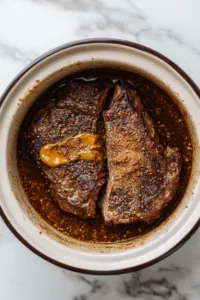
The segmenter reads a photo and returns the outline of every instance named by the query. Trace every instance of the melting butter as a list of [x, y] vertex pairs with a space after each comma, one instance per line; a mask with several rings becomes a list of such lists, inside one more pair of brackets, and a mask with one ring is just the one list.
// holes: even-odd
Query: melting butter
[[67, 164], [73, 161], [78, 160], [98, 160], [98, 161], [102, 160], [102, 154], [97, 150], [102, 147], [99, 141], [99, 136], [94, 134], [83, 133], [73, 137], [69, 137], [62, 141], [54, 144], [48, 144], [43, 146], [40, 151], [40, 159], [46, 164], [51, 167], [56, 167], [63, 164]]

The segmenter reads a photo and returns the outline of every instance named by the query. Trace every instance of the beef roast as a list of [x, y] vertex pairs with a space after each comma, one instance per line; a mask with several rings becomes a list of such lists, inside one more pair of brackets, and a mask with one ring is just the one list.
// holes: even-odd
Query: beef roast
[[55, 200], [59, 205], [62, 210], [79, 216], [85, 218], [95, 217], [96, 207], [96, 203], [101, 186], [105, 183], [105, 177], [104, 162], [97, 160], [79, 160], [75, 161], [55, 167], [50, 167], [41, 161], [40, 156], [40, 149], [45, 145], [55, 143], [62, 141], [68, 137], [78, 135], [79, 133], [100, 134], [101, 127], [99, 121], [105, 99], [109, 89], [109, 83], [93, 81], [94, 82], [86, 82], [82, 80], [78, 81], [71, 81], [62, 85], [53, 92], [48, 100], [43, 107], [39, 111], [31, 124], [27, 135], [30, 151], [44, 175], [48, 180], [50, 184], [50, 190]]
[[180, 152], [177, 148], [163, 147], [160, 143], [154, 127], [153, 121], [146, 112], [139, 97], [134, 89], [117, 85], [109, 108], [104, 114], [104, 118], [106, 130], [106, 144], [108, 165], [109, 177], [106, 192], [101, 204], [104, 218], [106, 222], [116, 224], [143, 221], [149, 223], [153, 221], [160, 216], [162, 211], [172, 200], [179, 185], [181, 165], [181, 156]]

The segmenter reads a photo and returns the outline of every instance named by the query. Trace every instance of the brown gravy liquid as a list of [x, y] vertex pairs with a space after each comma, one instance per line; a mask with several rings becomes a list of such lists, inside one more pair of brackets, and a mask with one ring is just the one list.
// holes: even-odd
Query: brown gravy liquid
[[[137, 237], [149, 231], [163, 222], [176, 207], [183, 196], [187, 186], [190, 177], [192, 162], [192, 144], [190, 135], [184, 119], [178, 108], [168, 94], [154, 83], [147, 79], [137, 74], [124, 71], [108, 69], [93, 69], [81, 72], [65, 78], [53, 85], [39, 97], [29, 111], [23, 122], [19, 133], [17, 154], [18, 164], [18, 168], [22, 184], [29, 201], [42, 218], [56, 229], [64, 234], [79, 240], [88, 242], [101, 243], [119, 242]], [[165, 146], [178, 147], [181, 151], [183, 159], [182, 163], [181, 182], [176, 197], [158, 220], [151, 225], [140, 223], [125, 225], [110, 226], [105, 226], [99, 209], [97, 213], [96, 219], [84, 220], [69, 214], [62, 211], [53, 199], [48, 188], [48, 184], [42, 176], [36, 164], [28, 153], [27, 145], [24, 137], [27, 129], [36, 111], [47, 102], [52, 91], [59, 88], [61, 85], [66, 84], [69, 79], [82, 78], [89, 81], [93, 78], [101, 78], [101, 77], [110, 79], [114, 81], [121, 79], [131, 80], [135, 88], [138, 92], [142, 100], [147, 111], [154, 121], [156, 129], [159, 134], [161, 143]]]

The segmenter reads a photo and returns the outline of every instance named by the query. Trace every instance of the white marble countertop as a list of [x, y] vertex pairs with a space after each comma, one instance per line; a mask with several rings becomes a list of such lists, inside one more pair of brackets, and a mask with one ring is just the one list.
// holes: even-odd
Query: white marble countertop
[[[46, 0], [0, 0], [0, 95], [16, 74], [33, 59], [44, 52], [61, 44], [81, 38], [104, 37], [127, 39], [138, 42], [156, 49], [170, 58], [185, 70], [200, 87], [200, 20], [199, 16], [200, 6], [200, 0]], [[77, 274], [54, 266], [38, 257], [22, 245], [9, 231], [0, 218], [0, 300], [59, 300], [122, 299], [157, 300], [161, 299], [178, 300], [195, 300], [200, 299], [200, 235], [199, 231], [178, 251], [158, 264], [136, 273], [116, 276], [90, 276]]]

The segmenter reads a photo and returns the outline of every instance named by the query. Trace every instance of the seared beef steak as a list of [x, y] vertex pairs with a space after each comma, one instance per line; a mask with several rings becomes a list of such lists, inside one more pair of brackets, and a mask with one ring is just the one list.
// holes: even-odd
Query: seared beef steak
[[101, 186], [105, 183], [105, 177], [104, 162], [101, 160], [79, 160], [75, 161], [55, 167], [50, 167], [40, 160], [40, 151], [42, 146], [59, 142], [70, 136], [75, 136], [80, 133], [101, 134], [99, 121], [105, 99], [109, 89], [109, 83], [97, 82], [71, 81], [55, 90], [42, 109], [38, 113], [29, 128], [27, 135], [30, 151], [45, 176], [49, 181], [52, 194], [59, 205], [63, 210], [81, 217], [86, 218], [94, 217], [96, 210], [96, 203]]
[[108, 164], [109, 177], [106, 192], [101, 204], [104, 218], [106, 223], [112, 223], [116, 224], [142, 221], [150, 223], [160, 216], [162, 211], [170, 202], [173, 198], [179, 185], [181, 165], [181, 154], [177, 148], [163, 148], [160, 144], [154, 128], [154, 125], [152, 120], [145, 111], [140, 99], [135, 91], [131, 88], [127, 88], [117, 85], [111, 102], [109, 110], [104, 113], [104, 118], [106, 130], [106, 145]]

